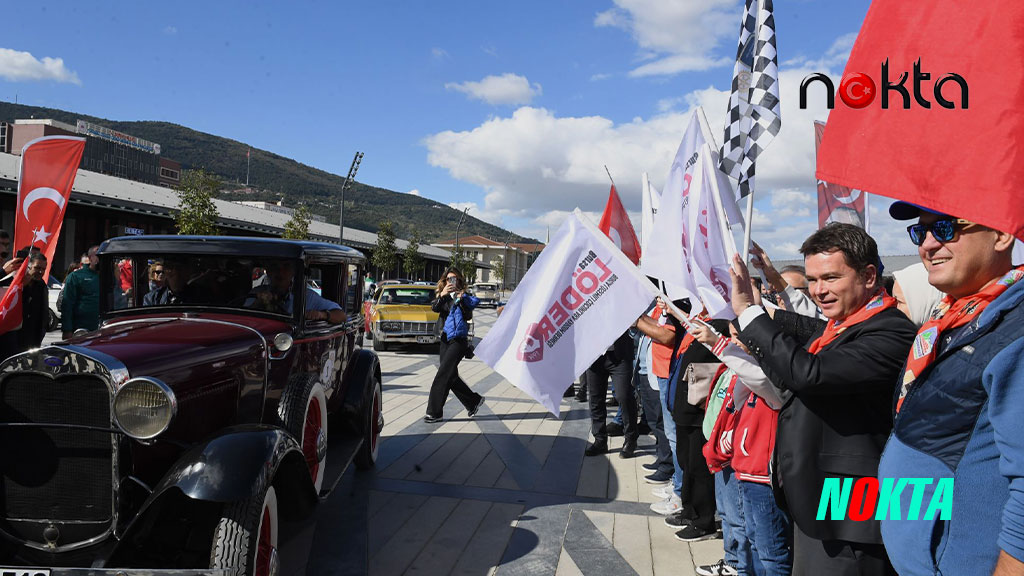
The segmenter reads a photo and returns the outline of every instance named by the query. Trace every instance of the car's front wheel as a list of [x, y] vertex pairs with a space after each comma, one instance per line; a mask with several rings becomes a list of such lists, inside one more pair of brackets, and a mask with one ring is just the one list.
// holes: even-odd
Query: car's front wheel
[[272, 576], [280, 573], [280, 560], [278, 552], [279, 524], [276, 492], [273, 486], [269, 486], [262, 494], [239, 502], [226, 504], [214, 533], [213, 546], [211, 552], [210, 567], [214, 569], [225, 569], [233, 576]]
[[328, 430], [327, 403], [324, 388], [315, 375], [302, 375], [292, 380], [283, 394], [279, 410], [279, 415], [285, 428], [299, 443], [309, 471], [315, 491], [319, 493], [323, 484], [326, 467], [327, 434]]
[[383, 341], [382, 339], [375, 335], [373, 338], [373, 347], [375, 351], [387, 351], [389, 348], [389, 344]]
[[380, 436], [383, 426], [382, 403], [382, 386], [380, 381], [371, 373], [370, 377], [373, 381], [373, 387], [372, 396], [365, 402], [363, 431], [364, 435], [363, 444], [355, 458], [356, 467], [361, 470], [365, 470], [374, 466], [378, 457]]

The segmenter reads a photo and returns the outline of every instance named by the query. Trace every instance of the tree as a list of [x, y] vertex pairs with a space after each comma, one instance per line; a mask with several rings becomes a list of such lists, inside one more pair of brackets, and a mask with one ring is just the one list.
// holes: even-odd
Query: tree
[[459, 270], [465, 279], [467, 286], [476, 283], [476, 267], [473, 260], [468, 256], [464, 250], [460, 248], [452, 252], [451, 266]]
[[372, 260], [373, 265], [379, 268], [381, 279], [385, 279], [391, 272], [397, 263], [398, 258], [393, 223], [389, 220], [385, 220], [380, 223], [377, 233], [377, 244], [373, 251]]
[[404, 258], [403, 267], [406, 274], [410, 279], [418, 279], [423, 269], [423, 258], [419, 251], [422, 240], [418, 232], [414, 231], [404, 252]]
[[305, 240], [309, 239], [309, 229], [311, 218], [311, 210], [306, 206], [301, 204], [294, 212], [291, 219], [285, 225], [285, 231], [281, 238], [299, 240]]
[[175, 219], [179, 234], [186, 235], [218, 235], [216, 224], [219, 213], [213, 200], [213, 196], [219, 188], [220, 184], [216, 177], [202, 169], [185, 171], [182, 176], [181, 182], [176, 191], [179, 198], [179, 209], [175, 215]]
[[492, 272], [496, 280], [500, 282], [504, 285], [505, 273], [505, 264], [503, 256], [499, 256], [494, 260], [492, 262]]

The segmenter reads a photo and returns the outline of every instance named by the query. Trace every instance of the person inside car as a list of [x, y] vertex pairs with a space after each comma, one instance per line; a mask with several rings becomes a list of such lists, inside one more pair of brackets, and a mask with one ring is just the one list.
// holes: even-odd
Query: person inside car
[[[291, 315], [294, 296], [292, 287], [296, 271], [294, 262], [287, 260], [271, 261], [266, 268], [268, 282], [254, 288], [245, 302], [245, 307], [287, 314]], [[305, 319], [313, 321], [326, 321], [332, 324], [339, 324], [344, 322], [347, 316], [339, 304], [323, 297], [306, 284], [305, 289]]]
[[143, 300], [143, 306], [186, 304], [196, 303], [199, 299], [197, 291], [191, 281], [194, 270], [192, 263], [187, 259], [166, 258], [162, 263], [163, 277], [163, 286], [147, 293]]

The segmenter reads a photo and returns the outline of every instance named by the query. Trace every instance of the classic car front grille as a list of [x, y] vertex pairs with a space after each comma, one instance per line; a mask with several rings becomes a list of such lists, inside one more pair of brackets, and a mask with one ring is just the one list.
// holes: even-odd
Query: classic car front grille
[[381, 321], [381, 330], [386, 333], [427, 334], [432, 334], [434, 330], [434, 322], [412, 322], [390, 321]]
[[[110, 431], [110, 396], [106, 383], [100, 378], [92, 376], [74, 376], [55, 379], [39, 374], [17, 373], [9, 376], [0, 385], [0, 444], [5, 452], [0, 464], [0, 516], [10, 519], [102, 522], [110, 519], [112, 511], [112, 444]], [[32, 424], [53, 424], [95, 427], [103, 430], [38, 426]]]

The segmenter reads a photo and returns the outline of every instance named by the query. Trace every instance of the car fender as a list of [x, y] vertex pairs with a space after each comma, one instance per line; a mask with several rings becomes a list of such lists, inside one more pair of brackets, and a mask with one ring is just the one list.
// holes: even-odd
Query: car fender
[[[178, 489], [186, 496], [195, 500], [226, 503], [240, 500], [260, 492], [281, 474], [280, 480], [297, 484], [294, 488], [301, 495], [303, 491], [300, 472], [305, 474], [307, 496], [315, 502], [316, 496], [311, 485], [300, 447], [283, 429], [264, 425], [244, 425], [226, 429], [217, 435], [192, 448], [178, 459], [152, 493], [154, 498], [172, 487]], [[298, 474], [298, 479], [291, 477]]]
[[[346, 378], [352, 383], [346, 388], [340, 412], [345, 415], [344, 422], [355, 423], [361, 422], [359, 417], [364, 411], [365, 403], [372, 393], [371, 387], [373, 382], [381, 379], [381, 374], [379, 358], [373, 351], [366, 349], [360, 349], [352, 360]], [[360, 430], [351, 430], [357, 434]]]

